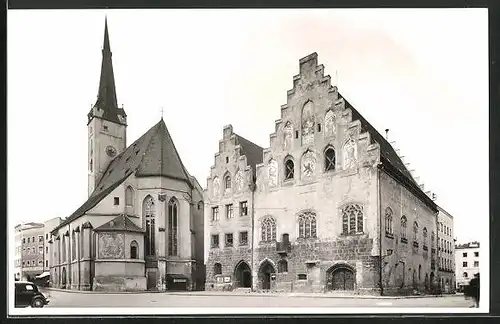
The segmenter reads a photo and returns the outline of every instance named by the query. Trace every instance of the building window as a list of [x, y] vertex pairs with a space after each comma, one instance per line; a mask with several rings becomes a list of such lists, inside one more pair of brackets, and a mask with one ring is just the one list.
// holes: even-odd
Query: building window
[[22, 243], [25, 244], [26, 242], [26, 238], [23, 238]]
[[307, 280], [307, 274], [298, 274], [297, 276], [298, 280]]
[[474, 252], [474, 257], [479, 257], [479, 252]]
[[227, 174], [224, 178], [224, 182], [225, 190], [227, 191], [231, 189], [231, 178], [229, 174]]
[[130, 245], [130, 258], [133, 259], [137, 259], [139, 258], [138, 253], [138, 243], [134, 240], [133, 240]]
[[295, 138], [298, 139], [299, 133], [297, 129], [295, 132]]
[[286, 260], [280, 260], [278, 263], [278, 273], [287, 273], [288, 271], [288, 264]]
[[328, 171], [335, 170], [335, 153], [334, 149], [330, 147], [331, 148], [326, 149], [325, 154], [324, 152], [325, 160], [325, 171]]
[[199, 202], [198, 202], [197, 206], [198, 210], [201, 210], [203, 206], [203, 202], [201, 201]]
[[233, 234], [231, 233], [226, 233], [225, 236], [225, 246], [228, 247], [232, 247], [233, 245]]
[[39, 237], [39, 242], [43, 242], [43, 237], [41, 234]]
[[463, 257], [467, 257], [467, 252], [463, 252], [465, 253], [462, 253]]
[[41, 245], [39, 248], [39, 254], [43, 255], [43, 248]]
[[229, 219], [233, 218], [234, 214], [233, 213], [233, 204], [227, 204], [226, 207], [226, 218]]
[[479, 267], [479, 261], [474, 261], [474, 267]]
[[392, 235], [393, 233], [393, 213], [391, 208], [389, 207], [387, 207], [385, 211], [385, 228], [386, 234]]
[[48, 232], [45, 236], [45, 239], [48, 240]]
[[29, 245], [30, 241], [30, 237], [27, 238], [27, 242]]
[[273, 217], [267, 216], [262, 222], [261, 234], [262, 236], [261, 240], [266, 242], [275, 241], [276, 239], [276, 223]]
[[46, 250], [45, 253], [48, 254], [49, 253], [48, 249], [48, 245], [45, 250]]
[[239, 245], [244, 246], [248, 244], [248, 232], [246, 231], [242, 232], [240, 232], [239, 237]]
[[299, 230], [299, 238], [316, 238], [317, 234], [316, 223], [316, 215], [312, 212], [307, 212], [300, 214], [298, 220]]
[[129, 207], [132, 207], [134, 204], [134, 192], [131, 186], [129, 186], [126, 188], [125, 195], [125, 205]]
[[248, 214], [248, 205], [247, 201], [242, 201], [244, 202], [240, 202], [240, 216], [247, 216]]
[[414, 242], [418, 242], [418, 223], [415, 221], [413, 225], [413, 240]]
[[290, 157], [285, 163], [285, 180], [293, 179], [294, 177], [294, 163]]
[[168, 202], [168, 237], [169, 241], [168, 250], [169, 256], [173, 256], [177, 255], [178, 245], [178, 239], [177, 241], [178, 233], [178, 204], [174, 197]]
[[214, 266], [214, 273], [215, 275], [219, 275], [222, 274], [222, 265], [219, 263], [215, 263]]
[[433, 230], [431, 233], [431, 247], [434, 248], [435, 248], [435, 234]]
[[226, 160], [226, 164], [229, 163], [229, 157], [226, 157], [225, 160]]
[[212, 235], [211, 236], [211, 246], [212, 248], [216, 248], [219, 247], [219, 234], [214, 234]]
[[428, 234], [427, 229], [428, 228], [424, 227], [423, 232], [423, 246], [426, 247], [427, 247], [427, 240]]
[[356, 234], [363, 233], [363, 207], [358, 204], [350, 204], [345, 207], [342, 211], [342, 225], [343, 223], [342, 232], [343, 235], [351, 235]]
[[464, 272], [463, 275], [464, 278], [468, 278], [468, 273], [466, 272]]
[[467, 262], [463, 262], [463, 267], [467, 267], [468, 265], [468, 263]]
[[45, 267], [49, 267], [48, 260], [46, 260], [45, 263]]
[[219, 210], [218, 206], [216, 207], [212, 207], [212, 221], [218, 221], [219, 219]]
[[115, 207], [117, 205], [119, 205], [119, 197], [114, 197], [114, 203]]
[[155, 204], [153, 199], [151, 196], [147, 196], [144, 201], [143, 205], [145, 217], [146, 226], [145, 245], [145, 252], [146, 256], [150, 256], [155, 255]]
[[321, 132], [321, 124], [319, 123], [318, 122], [317, 127], [318, 132]]
[[75, 260], [76, 258], [76, 236], [75, 232], [72, 232], [72, 239], [71, 246], [72, 256], [72, 260]]

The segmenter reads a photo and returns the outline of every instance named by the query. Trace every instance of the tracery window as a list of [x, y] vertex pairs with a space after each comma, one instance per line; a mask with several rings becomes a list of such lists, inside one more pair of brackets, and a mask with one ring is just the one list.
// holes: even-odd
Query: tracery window
[[342, 220], [343, 227], [342, 235], [350, 235], [354, 234], [363, 233], [363, 206], [356, 204], [349, 204], [343, 208], [342, 213]]
[[269, 242], [270, 241], [275, 241], [276, 239], [276, 222], [274, 218], [270, 216], [267, 216], [262, 222], [262, 236], [261, 240]]
[[226, 174], [224, 178], [224, 187], [226, 191], [230, 190], [231, 188], [231, 178], [230, 174]]
[[431, 233], [431, 248], [435, 248], [435, 233], [433, 230]]
[[325, 160], [325, 171], [328, 171], [335, 170], [335, 150], [331, 147], [330, 147], [326, 149], [324, 154]]
[[393, 212], [391, 208], [389, 207], [387, 207], [385, 211], [385, 228], [386, 234], [393, 234]]
[[76, 260], [77, 255], [76, 254], [76, 234], [73, 230], [72, 235], [72, 240], [71, 244], [72, 258], [70, 259], [75, 260]]
[[286, 160], [285, 165], [285, 178], [286, 180], [295, 178], [294, 177], [294, 163], [291, 158], [290, 158]]
[[418, 223], [415, 221], [413, 225], [413, 240], [414, 242], [418, 242]]
[[168, 204], [168, 255], [173, 256], [177, 255], [178, 247], [178, 238], [177, 240], [178, 234], [178, 203], [176, 199], [172, 198]]
[[125, 195], [125, 205], [129, 207], [133, 206], [134, 205], [133, 198], [134, 194], [133, 190], [131, 186], [129, 186], [126, 188]]
[[145, 246], [145, 254], [148, 256], [155, 255], [155, 204], [153, 199], [151, 196], [147, 196], [144, 201], [144, 206], [143, 206], [145, 218], [146, 225]]
[[427, 229], [428, 228], [424, 227], [423, 232], [423, 246], [427, 246], [427, 238], [428, 234]]
[[298, 222], [299, 230], [299, 238], [317, 238], [316, 217], [315, 213], [311, 212], [305, 212], [300, 215], [299, 216]]
[[401, 218], [401, 238], [406, 239], [407, 239], [407, 218], [403, 215]]

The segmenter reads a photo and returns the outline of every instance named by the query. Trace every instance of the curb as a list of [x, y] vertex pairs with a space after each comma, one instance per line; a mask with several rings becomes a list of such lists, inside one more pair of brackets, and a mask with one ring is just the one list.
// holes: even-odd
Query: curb
[[203, 296], [207, 297], [214, 296], [237, 296], [260, 297], [268, 296], [269, 297], [295, 297], [310, 298], [353, 299], [406, 299], [429, 298], [443, 298], [458, 295], [428, 295], [406, 296], [388, 296], [366, 295], [333, 295], [321, 293], [315, 294], [287, 293], [280, 294], [272, 293], [233, 293], [229, 292], [225, 293], [211, 293], [189, 292], [159, 291], [150, 291], [146, 292], [142, 291], [132, 292], [122, 292], [88, 291], [70, 290], [54, 288], [46, 288], [40, 290], [45, 291], [55, 291], [67, 293], [82, 294], [107, 294], [111, 295], [122, 294], [160, 294], [179, 296]]

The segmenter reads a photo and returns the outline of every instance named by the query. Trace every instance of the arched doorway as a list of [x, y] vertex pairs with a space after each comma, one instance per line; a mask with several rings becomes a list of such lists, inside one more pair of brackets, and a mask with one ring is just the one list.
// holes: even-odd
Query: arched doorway
[[261, 282], [261, 289], [266, 290], [272, 289], [271, 288], [271, 275], [275, 273], [276, 272], [274, 266], [267, 260], [260, 266], [259, 273], [259, 278]]
[[252, 279], [251, 270], [248, 264], [244, 261], [240, 261], [235, 268], [235, 273], [234, 275], [236, 280], [235, 281], [236, 287], [240, 287], [251, 288], [252, 286]]
[[65, 267], [63, 267], [62, 272], [62, 281], [61, 285], [62, 283], [62, 288], [65, 289], [66, 287], [66, 271]]
[[326, 275], [326, 290], [355, 290], [355, 277], [354, 270], [350, 266], [343, 264], [345, 265], [336, 265], [327, 270]]
[[433, 291], [435, 290], [435, 286], [434, 273], [431, 273], [430, 276], [430, 290]]

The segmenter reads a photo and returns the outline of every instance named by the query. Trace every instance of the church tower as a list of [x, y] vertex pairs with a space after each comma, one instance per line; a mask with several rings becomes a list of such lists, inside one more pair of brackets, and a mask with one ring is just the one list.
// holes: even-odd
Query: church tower
[[108, 32], [107, 19], [105, 21], [104, 40], [102, 52], [102, 62], [99, 88], [96, 102], [93, 106], [88, 114], [88, 195], [90, 196], [96, 187], [110, 161], [126, 149], [126, 126], [127, 128], [126, 114], [123, 108], [118, 108], [116, 93], [114, 76], [112, 62], [112, 57]]

